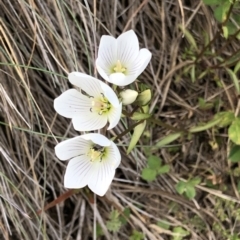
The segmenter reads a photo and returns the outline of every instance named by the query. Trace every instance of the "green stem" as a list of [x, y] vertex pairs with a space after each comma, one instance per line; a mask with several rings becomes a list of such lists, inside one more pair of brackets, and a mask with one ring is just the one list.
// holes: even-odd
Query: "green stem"
[[113, 140], [113, 141], [117, 140], [125, 135], [135, 128], [137, 126], [143, 122], [144, 121], [146, 120], [142, 120], [138, 122], [133, 124], [134, 125], [132, 125], [127, 129], [120, 134], [111, 140]]
[[155, 119], [152, 117], [147, 120], [150, 121], [155, 124], [163, 127], [173, 131], [176, 132], [187, 132], [187, 130], [178, 128], [176, 128], [170, 125], [165, 123], [158, 119]]
[[222, 52], [228, 45], [231, 41], [235, 39], [240, 32], [240, 29], [238, 29], [235, 33], [228, 38], [226, 42], [214, 55], [215, 57], [220, 55]]
[[[223, 62], [216, 66], [222, 67], [224, 66], [221, 66], [236, 55], [240, 53], [240, 49], [239, 49], [236, 51], [230, 56], [223, 61], [225, 62]], [[226, 65], [225, 67], [227, 67]]]
[[[197, 62], [203, 55], [206, 50], [207, 49], [212, 45], [220, 34], [222, 32], [218, 31], [217, 32], [213, 38], [207, 45], [203, 47], [201, 51], [196, 58], [194, 62], [194, 64], [197, 63]], [[229, 9], [226, 19], [225, 18], [224, 22], [222, 22], [220, 26], [223, 27], [225, 24], [226, 26], [227, 21], [229, 20], [232, 10], [236, 0], [234, 0]]]

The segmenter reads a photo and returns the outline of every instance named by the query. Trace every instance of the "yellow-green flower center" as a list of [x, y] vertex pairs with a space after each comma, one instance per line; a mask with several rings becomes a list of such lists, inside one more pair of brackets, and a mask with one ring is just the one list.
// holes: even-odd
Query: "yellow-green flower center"
[[101, 163], [103, 156], [104, 156], [106, 151], [104, 150], [107, 150], [103, 147], [98, 145], [94, 145], [94, 146], [90, 148], [89, 153], [88, 151], [87, 156], [89, 156], [92, 162], [96, 161], [100, 161]]
[[116, 65], [115, 66], [114, 68], [113, 66], [113, 71], [116, 73], [125, 73], [126, 72], [126, 68], [124, 67], [120, 61], [121, 60], [118, 60]]
[[96, 112], [100, 115], [102, 115], [102, 114], [107, 112], [110, 111], [111, 107], [111, 105], [107, 98], [102, 95], [101, 97], [97, 97], [95, 98], [91, 97], [92, 100], [91, 103], [92, 106], [90, 110], [92, 112]]

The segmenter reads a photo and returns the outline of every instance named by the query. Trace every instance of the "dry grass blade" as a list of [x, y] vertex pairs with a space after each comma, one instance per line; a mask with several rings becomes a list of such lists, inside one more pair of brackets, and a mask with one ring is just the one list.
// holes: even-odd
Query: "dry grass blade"
[[[234, 111], [238, 116], [239, 110], [239, 101], [232, 82], [218, 65], [219, 58], [228, 59], [234, 54], [238, 58], [239, 42], [234, 37], [227, 39], [223, 38], [213, 14], [214, 9], [204, 5], [202, 1], [174, 0], [161, 1], [157, 0], [132, 1], [60, 0], [21, 0], [17, 1], [4, 0], [0, 2], [0, 190], [0, 239], [30, 240], [35, 239], [71, 240], [106, 239], [125, 239], [174, 240], [178, 230], [187, 232], [187, 239], [201, 240], [214, 239], [218, 240], [238, 234], [240, 228], [239, 215], [239, 178], [238, 164], [231, 165], [227, 160], [227, 152], [229, 145], [226, 128], [217, 132], [210, 129], [196, 134], [177, 139], [173, 144], [159, 148], [151, 148], [161, 139], [173, 132], [173, 129], [189, 129], [199, 123], [208, 121], [221, 109]], [[160, 120], [171, 129], [150, 124], [134, 150], [127, 156], [126, 151], [132, 136], [127, 134], [118, 139], [118, 136], [133, 124], [124, 120], [108, 133], [108, 137], [116, 137], [122, 153], [122, 161], [110, 190], [105, 197], [94, 199], [88, 189], [84, 189], [62, 202], [54, 206], [50, 203], [67, 191], [63, 185], [63, 180], [66, 164], [58, 160], [53, 150], [57, 142], [78, 135], [74, 130], [69, 119], [60, 116], [53, 110], [53, 100], [72, 85], [66, 79], [69, 72], [78, 71], [97, 76], [95, 61], [100, 38], [104, 33], [116, 36], [129, 29], [134, 29], [140, 41], [140, 47], [147, 47], [153, 54], [151, 62], [138, 80], [151, 88], [153, 95], [150, 110], [156, 120]], [[154, 182], [146, 182], [141, 177], [141, 172], [146, 166], [146, 157], [149, 153], [161, 156], [163, 164], [169, 164], [171, 173], [158, 176]], [[191, 201], [177, 193], [176, 186], [180, 179], [185, 180], [199, 176], [204, 181], [212, 181], [212, 188], [202, 184], [196, 185], [196, 197]], [[118, 232], [110, 231], [108, 225], [113, 211], [127, 219]], [[179, 26], [191, 34], [198, 48], [192, 57], [191, 43]], [[201, 109], [199, 98], [205, 99], [206, 103], [215, 105], [210, 109]], [[217, 149], [211, 146], [213, 141], [221, 143]], [[207, 69], [212, 70], [202, 77], [198, 77]], [[129, 209], [129, 216], [125, 217], [124, 212]], [[38, 215], [37, 210], [47, 208]]]

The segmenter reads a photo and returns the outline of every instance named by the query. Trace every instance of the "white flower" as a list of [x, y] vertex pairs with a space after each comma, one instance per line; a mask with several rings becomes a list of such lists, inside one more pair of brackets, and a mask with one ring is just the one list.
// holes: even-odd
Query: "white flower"
[[117, 147], [114, 143], [104, 136], [100, 134], [96, 133], [90, 133], [73, 138], [62, 142], [56, 145], [55, 150], [57, 157], [61, 160], [66, 160], [71, 159], [68, 164], [64, 178], [64, 186], [67, 188], [71, 188], [76, 189], [85, 187], [87, 185], [95, 193], [100, 196], [104, 195], [108, 189], [114, 177], [115, 173], [115, 169], [119, 166], [121, 159], [120, 153]]
[[83, 94], [75, 89], [70, 89], [61, 94], [59, 97], [54, 100], [54, 107], [57, 112], [61, 115], [67, 118], [72, 118], [73, 125], [76, 130], [81, 131], [89, 131], [103, 128], [109, 121], [109, 124], [108, 130], [114, 128], [120, 120], [122, 109], [122, 103], [120, 103], [114, 91], [107, 85], [101, 81], [83, 73], [77, 72], [73, 72], [69, 74], [69, 81], [74, 85], [81, 88], [86, 94]]
[[98, 52], [98, 57], [96, 61], [96, 66], [99, 73], [105, 80], [119, 86], [124, 86], [129, 84], [136, 80], [137, 77], [141, 74], [148, 64], [150, 60], [152, 55], [148, 49], [144, 48], [139, 50], [139, 44], [138, 39], [136, 35], [132, 29], [122, 34], [116, 39], [112, 36], [104, 35], [101, 37], [100, 44]]
[[129, 89], [125, 89], [127, 90], [124, 90], [119, 94], [121, 98], [122, 102], [123, 105], [127, 105], [133, 103], [136, 99], [138, 95], [138, 92], [134, 90]]

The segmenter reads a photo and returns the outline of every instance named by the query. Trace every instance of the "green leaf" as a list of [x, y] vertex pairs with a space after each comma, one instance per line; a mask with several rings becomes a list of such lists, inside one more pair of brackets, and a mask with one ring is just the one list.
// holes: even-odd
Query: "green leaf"
[[239, 95], [240, 92], [239, 81], [236, 75], [232, 70], [227, 68], [228, 69], [226, 69], [232, 80], [234, 84], [236, 90]]
[[208, 69], [200, 73], [200, 76], [199, 74], [198, 79], [203, 79], [201, 78], [205, 77], [209, 70]]
[[119, 219], [116, 219], [112, 221], [107, 221], [106, 224], [108, 230], [114, 232], [118, 232], [120, 229], [122, 224]]
[[196, 177], [192, 179], [187, 182], [188, 184], [189, 185], [194, 186], [198, 185], [201, 181], [201, 178], [197, 177]]
[[228, 160], [229, 158], [231, 162], [240, 162], [240, 147], [239, 145], [235, 145], [235, 146], [231, 148], [228, 158]]
[[190, 74], [191, 78], [191, 80], [194, 84], [196, 80], [195, 71], [195, 66], [194, 64], [191, 68]]
[[119, 212], [117, 210], [113, 210], [110, 214], [109, 219], [110, 217], [110, 220], [106, 222], [107, 229], [110, 231], [114, 232], [118, 232], [121, 227], [122, 224], [119, 218]]
[[191, 133], [204, 131], [211, 128], [216, 125], [222, 120], [220, 119], [214, 119], [212, 120], [207, 123], [203, 125], [198, 126], [190, 128], [189, 131], [190, 133], [191, 131]]
[[179, 181], [175, 187], [177, 191], [179, 194], [183, 194], [185, 192], [187, 183], [183, 182], [184, 181]]
[[141, 177], [145, 180], [147, 181], [151, 181], [155, 180], [157, 175], [157, 171], [149, 168], [144, 168], [142, 171]]
[[186, 191], [186, 195], [189, 199], [193, 199], [196, 195], [196, 191], [195, 188], [191, 186], [187, 186], [186, 190], [185, 193]]
[[173, 232], [175, 233], [173, 239], [174, 240], [182, 240], [184, 236], [185, 237], [187, 236], [190, 235], [190, 232], [187, 231], [181, 227], [174, 227]]
[[227, 39], [228, 39], [229, 33], [228, 27], [226, 26], [222, 26], [223, 34], [224, 38]]
[[218, 127], [222, 128], [227, 126], [231, 124], [235, 119], [236, 118], [233, 112], [229, 112], [225, 111], [226, 112], [221, 112], [217, 113], [214, 117], [215, 120], [219, 119], [221, 121], [217, 124], [218, 126]]
[[126, 224], [128, 219], [129, 219], [131, 211], [130, 208], [125, 208], [122, 214], [122, 215], [119, 216], [119, 219], [123, 226], [124, 225]]
[[239, 61], [234, 68], [234, 73], [237, 74], [240, 68], [240, 61]]
[[199, 108], [205, 110], [213, 108], [214, 104], [210, 102], [208, 103], [202, 98], [198, 98], [198, 102]]
[[146, 121], [145, 121], [141, 123], [134, 128], [134, 131], [130, 142], [129, 145], [127, 152], [127, 154], [129, 154], [133, 148], [134, 148], [141, 136], [144, 130], [146, 125]]
[[231, 125], [228, 130], [228, 133], [229, 137], [235, 144], [240, 145], [240, 119], [238, 118], [236, 118], [234, 122]]
[[162, 174], [167, 173], [170, 171], [170, 166], [169, 165], [165, 165], [161, 167], [158, 169], [158, 174]]
[[119, 212], [116, 210], [112, 210], [109, 215], [110, 220], [118, 219], [119, 215]]
[[225, 1], [224, 4], [218, 6], [214, 11], [214, 15], [217, 21], [221, 22], [221, 23], [225, 21], [227, 17], [227, 15], [231, 5], [230, 1]]
[[179, 138], [182, 134], [183, 133], [180, 132], [176, 133], [170, 134], [162, 139], [158, 142], [156, 144], [154, 147], [155, 149], [155, 147], [158, 148], [166, 145], [174, 141]]
[[213, 5], [217, 5], [223, 1], [219, 0], [203, 0], [203, 3], [206, 5], [212, 6]]
[[96, 233], [97, 237], [103, 236], [104, 234], [102, 229], [100, 225], [98, 224], [97, 223], [96, 229]]
[[150, 87], [150, 86], [144, 83], [140, 82], [138, 83], [139, 91], [140, 92], [142, 92], [149, 89]]
[[143, 240], [144, 238], [144, 237], [143, 233], [139, 232], [135, 230], [134, 230], [132, 234], [129, 239], [130, 240]]
[[157, 226], [158, 226], [166, 230], [168, 230], [170, 228], [170, 224], [166, 221], [162, 220], [157, 222]]
[[153, 156], [149, 156], [147, 162], [148, 165], [150, 169], [156, 170], [160, 168], [161, 164], [161, 159], [159, 157], [155, 156], [151, 155]]
[[153, 115], [147, 113], [135, 112], [134, 112], [133, 116], [130, 118], [133, 120], [144, 120], [149, 118]]
[[181, 26], [179, 26], [183, 33], [186, 38], [192, 47], [196, 50], [198, 50], [197, 45], [194, 38], [190, 32], [185, 28], [180, 25]]
[[231, 22], [227, 22], [226, 26], [228, 29], [229, 35], [232, 35], [238, 30], [236, 26]]

